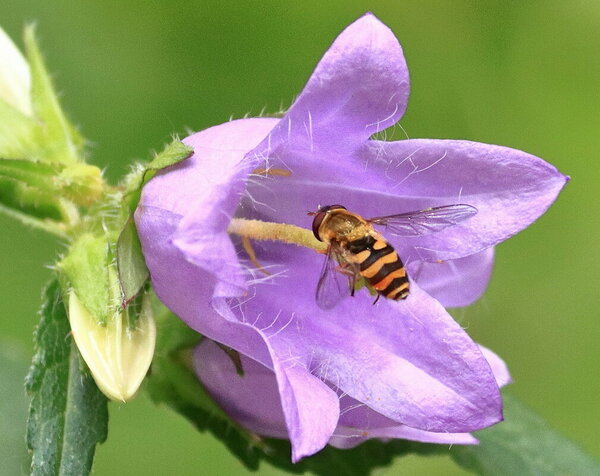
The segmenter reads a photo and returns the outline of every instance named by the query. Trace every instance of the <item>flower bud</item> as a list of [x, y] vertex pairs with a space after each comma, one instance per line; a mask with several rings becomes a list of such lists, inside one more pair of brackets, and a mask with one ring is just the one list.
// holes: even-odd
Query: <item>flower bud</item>
[[83, 163], [76, 163], [68, 166], [56, 177], [56, 184], [60, 192], [64, 194], [67, 198], [80, 205], [89, 206], [100, 197], [104, 189], [105, 184], [103, 179], [101, 170], [95, 166]]
[[68, 300], [69, 304], [69, 318], [74, 339], [81, 354], [88, 366], [100, 390], [110, 399], [125, 402], [131, 399], [135, 395], [149, 368], [153, 356], [156, 337], [156, 330], [149, 297], [144, 295], [139, 315], [132, 326], [131, 306], [121, 311], [116, 311], [109, 316], [105, 324], [101, 324], [83, 305], [74, 291], [70, 291]]
[[2, 58], [0, 65], [0, 99], [3, 100], [25, 115], [31, 116], [32, 112], [31, 95], [31, 77], [29, 67], [27, 62], [22, 54], [7, 34], [0, 27], [0, 58]]

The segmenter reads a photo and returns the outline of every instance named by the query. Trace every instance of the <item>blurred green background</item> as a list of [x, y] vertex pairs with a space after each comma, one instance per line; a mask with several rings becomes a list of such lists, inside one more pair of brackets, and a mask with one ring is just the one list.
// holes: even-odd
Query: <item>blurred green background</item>
[[[132, 159], [145, 159], [175, 133], [202, 129], [248, 113], [257, 114], [289, 105], [332, 40], [348, 24], [369, 9], [392, 28], [403, 45], [411, 73], [412, 92], [408, 111], [401, 124], [411, 137], [461, 138], [515, 147], [543, 157], [573, 178], [551, 210], [529, 229], [498, 247], [496, 268], [490, 288], [481, 301], [458, 313], [471, 336], [502, 355], [515, 378], [510, 390], [545, 417], [550, 424], [600, 457], [599, 367], [600, 319], [600, 221], [598, 201], [600, 134], [600, 2], [592, 0], [506, 2], [486, 1], [260, 1], [167, 1], [90, 2], [6, 0], [0, 4], [0, 25], [20, 43], [23, 24], [36, 21], [41, 44], [69, 115], [93, 143], [90, 152], [112, 181], [123, 175]], [[0, 474], [25, 474], [23, 443], [26, 405], [22, 381], [32, 350], [31, 330], [35, 324], [41, 286], [51, 276], [48, 268], [62, 248], [54, 239], [29, 230], [2, 216], [0, 220], [0, 359]], [[95, 475], [247, 474], [212, 437], [196, 433], [186, 421], [164, 408], [156, 408], [143, 396], [126, 405], [111, 404], [108, 442], [98, 448]], [[401, 459], [380, 474], [465, 474], [446, 457], [426, 458], [410, 457]], [[260, 474], [280, 474], [263, 465]]]

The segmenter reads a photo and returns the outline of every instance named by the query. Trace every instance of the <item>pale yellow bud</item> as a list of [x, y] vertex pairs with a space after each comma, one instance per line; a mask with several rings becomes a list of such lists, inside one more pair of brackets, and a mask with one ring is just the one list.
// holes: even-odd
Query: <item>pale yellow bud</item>
[[149, 368], [152, 360], [156, 338], [156, 329], [149, 298], [144, 297], [140, 314], [133, 329], [129, 325], [129, 318], [127, 310], [108, 317], [106, 325], [101, 325], [97, 321], [83, 305], [72, 290], [69, 295], [69, 318], [74, 339], [81, 354], [88, 366], [100, 390], [110, 399], [124, 402], [129, 400], [135, 395]]
[[0, 27], [0, 98], [27, 116], [32, 116], [31, 91], [31, 78], [29, 66], [27, 62], [22, 54], [7, 34]]

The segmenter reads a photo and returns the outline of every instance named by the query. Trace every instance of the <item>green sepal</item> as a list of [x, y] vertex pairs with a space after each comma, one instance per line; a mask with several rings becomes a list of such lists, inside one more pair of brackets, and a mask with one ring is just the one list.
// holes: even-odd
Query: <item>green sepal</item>
[[174, 165], [188, 158], [192, 155], [194, 150], [177, 139], [170, 143], [146, 165], [146, 170], [158, 171], [170, 166]]
[[179, 163], [192, 155], [193, 149], [187, 146], [178, 140], [174, 140], [169, 144], [147, 164], [138, 165], [126, 178], [121, 186], [123, 197], [121, 215], [126, 221], [118, 237], [116, 249], [120, 285], [122, 291], [124, 304], [130, 302], [140, 291], [147, 281], [149, 276], [133, 216], [139, 202], [143, 185], [159, 170]]
[[69, 335], [70, 328], [58, 283], [55, 279], [44, 290], [44, 302], [40, 314], [40, 321], [34, 335], [36, 351], [31, 368], [26, 380], [26, 388], [31, 397], [27, 433], [27, 444], [32, 453], [31, 475], [84, 476], [90, 473], [96, 445], [106, 440], [108, 417], [106, 397], [100, 392], [79, 355], [77, 349]]
[[143, 164], [139, 164], [124, 180], [123, 187], [129, 208], [130, 213], [133, 214], [138, 205], [141, 194], [142, 187], [154, 176], [156, 172], [168, 167], [176, 164], [190, 157], [193, 153], [193, 148], [187, 146], [177, 139], [174, 139], [171, 143], [167, 144], [164, 149], [153, 158], [150, 162]]
[[123, 297], [123, 304], [126, 305], [137, 296], [149, 277], [149, 272], [142, 253], [141, 245], [133, 219], [129, 218], [119, 236], [117, 243], [117, 260], [119, 276], [119, 280]]
[[[25, 28], [25, 43], [31, 76], [31, 92], [33, 116], [28, 117], [4, 101], [0, 100], [0, 158], [0, 177], [16, 180], [20, 185], [14, 188], [14, 196], [6, 198], [6, 189], [0, 199], [4, 205], [26, 215], [45, 205], [55, 209], [58, 201], [69, 201], [78, 205], [89, 206], [101, 196], [105, 188], [100, 168], [83, 163], [84, 140], [67, 119], [62, 110], [36, 41], [33, 25]], [[37, 201], [27, 200], [27, 188], [35, 189]], [[35, 218], [49, 218], [67, 223], [65, 217], [61, 220], [56, 217], [42, 216], [38, 213], [32, 213]]]
[[0, 142], [0, 157], [26, 157], [35, 160], [44, 158], [43, 144], [38, 139], [42, 136], [41, 123], [33, 118], [27, 116], [1, 99], [0, 100]]
[[75, 205], [88, 205], [94, 202], [102, 194], [104, 185], [101, 172], [97, 167], [81, 163], [68, 165], [31, 160], [0, 158], [0, 203], [21, 213], [43, 220], [48, 219], [60, 223], [66, 228], [79, 221], [79, 214]]
[[22, 182], [26, 185], [50, 192], [56, 192], [55, 177], [61, 173], [65, 167], [63, 164], [53, 164], [32, 160], [12, 159], [0, 158], [0, 176], [4, 176], [11, 179]]
[[53, 185], [57, 188], [55, 192], [79, 205], [88, 206], [92, 204], [101, 197], [105, 188], [105, 184], [102, 176], [102, 172], [98, 167], [84, 163], [68, 164], [60, 173], [53, 178]]
[[65, 257], [59, 262], [58, 267], [62, 275], [61, 278], [65, 295], [71, 288], [85, 307], [100, 324], [105, 324], [108, 318], [117, 308], [119, 303], [115, 299], [113, 292], [109, 267], [111, 260], [109, 244], [104, 236], [95, 236], [89, 232], [81, 235], [74, 241]]
[[70, 123], [62, 110], [50, 76], [46, 68], [35, 37], [35, 28], [31, 25], [25, 28], [24, 42], [31, 73], [31, 91], [34, 116], [42, 122], [43, 127], [39, 129], [40, 136], [37, 141], [44, 145], [44, 156], [38, 158], [51, 162], [67, 164], [79, 162], [82, 156], [84, 140]]
[[60, 223], [68, 223], [71, 219], [71, 212], [75, 212], [66, 201], [62, 200], [57, 196], [26, 184], [4, 176], [0, 176], [0, 203], [11, 209], [41, 220], [50, 220]]
[[244, 374], [243, 364], [239, 352], [232, 348], [218, 342], [215, 342], [220, 349], [224, 352], [231, 361], [234, 366], [236, 370], [236, 374], [243, 378]]

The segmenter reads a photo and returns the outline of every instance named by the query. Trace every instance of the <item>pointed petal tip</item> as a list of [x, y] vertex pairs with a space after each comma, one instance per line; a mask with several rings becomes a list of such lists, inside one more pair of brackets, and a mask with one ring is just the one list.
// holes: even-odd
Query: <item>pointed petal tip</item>
[[392, 36], [396, 39], [395, 36], [389, 27], [383, 22], [371, 11], [367, 11], [361, 16], [345, 28], [347, 30], [354, 27], [361, 27], [382, 28], [390, 32]]
[[488, 417], [484, 420], [482, 426], [481, 424], [481, 429], [489, 427], [501, 422], [504, 421], [503, 406], [502, 399], [499, 391], [499, 397], [498, 404], [496, 408], [490, 410]]
[[296, 444], [292, 440], [292, 451], [291, 460], [293, 464], [300, 462], [304, 458], [312, 456], [319, 453], [319, 452], [326, 447], [324, 446], [319, 449], [315, 450], [316, 449], [303, 448]]
[[377, 22], [382, 23], [373, 12], [369, 11], [366, 11], [363, 15], [358, 18], [354, 23], [361, 21], [368, 21], [368, 20]]

